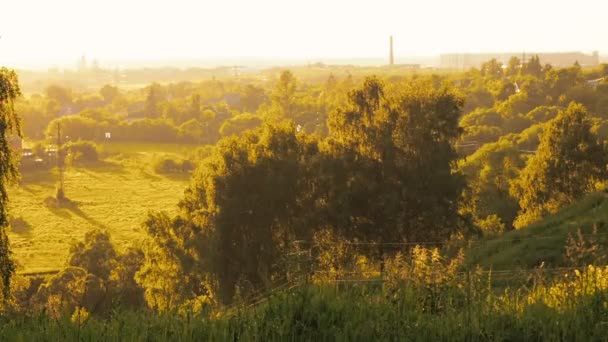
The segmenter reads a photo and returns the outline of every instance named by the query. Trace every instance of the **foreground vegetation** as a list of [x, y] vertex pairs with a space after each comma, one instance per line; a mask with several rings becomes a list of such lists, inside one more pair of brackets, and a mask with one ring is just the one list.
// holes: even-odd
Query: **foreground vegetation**
[[372, 285], [368, 283], [330, 284], [302, 284], [294, 289], [277, 292], [257, 306], [241, 306], [218, 312], [206, 310], [190, 311], [175, 311], [158, 314], [147, 311], [123, 311], [116, 309], [103, 318], [91, 316], [83, 309], [54, 318], [47, 315], [36, 314], [3, 320], [0, 326], [0, 338], [11, 341], [50, 340], [78, 341], [85, 340], [124, 341], [201, 341], [205, 340], [280, 341], [318, 340], [323, 341], [392, 341], [396, 340], [431, 341], [473, 340], [478, 341], [533, 341], [544, 340], [589, 341], [604, 340], [608, 331], [608, 269], [590, 267], [583, 271], [555, 278], [540, 273], [527, 282], [526, 286], [510, 288], [495, 294], [491, 286], [492, 276], [486, 273], [449, 274], [422, 281], [425, 277], [432, 276], [434, 270], [407, 276], [396, 274], [383, 284]]

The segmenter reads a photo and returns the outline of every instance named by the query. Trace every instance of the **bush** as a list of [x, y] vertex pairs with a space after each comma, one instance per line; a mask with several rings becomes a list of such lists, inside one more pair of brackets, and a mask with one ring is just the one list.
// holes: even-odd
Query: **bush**
[[180, 173], [184, 173], [191, 172], [196, 167], [192, 161], [185, 159], [175, 159], [170, 156], [161, 156], [154, 161], [153, 168], [155, 172], [161, 174]]
[[97, 145], [95, 143], [88, 141], [77, 141], [75, 142], [69, 142], [62, 146], [60, 153], [72, 162], [94, 162], [99, 160], [99, 153]]

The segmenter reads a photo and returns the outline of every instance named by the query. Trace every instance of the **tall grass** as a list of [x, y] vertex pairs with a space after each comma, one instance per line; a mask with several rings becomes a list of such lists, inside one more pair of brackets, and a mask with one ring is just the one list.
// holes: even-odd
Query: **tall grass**
[[222, 310], [199, 313], [186, 312], [156, 313], [144, 310], [134, 312], [116, 310], [106, 317], [95, 317], [84, 314], [66, 314], [56, 319], [42, 313], [31, 315], [6, 313], [0, 320], [0, 339], [7, 341], [267, 341], [494, 341], [535, 341], [544, 340], [567, 341], [594, 341], [608, 339], [608, 268], [592, 267], [554, 277], [540, 271], [517, 286], [508, 287], [497, 292], [490, 272], [457, 272], [432, 278], [426, 277], [436, 271], [418, 266], [417, 276], [402, 271], [393, 275], [392, 280], [381, 283], [335, 282], [304, 283], [300, 287], [276, 293], [260, 304], [229, 311]]

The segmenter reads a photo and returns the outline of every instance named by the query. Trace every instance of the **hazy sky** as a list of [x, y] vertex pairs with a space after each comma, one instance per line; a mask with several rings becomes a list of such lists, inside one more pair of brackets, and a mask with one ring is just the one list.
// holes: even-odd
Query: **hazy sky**
[[301, 58], [305, 59], [385, 57], [388, 52], [388, 36], [394, 35], [396, 56], [435, 55], [443, 52], [597, 50], [601, 53], [608, 52], [607, 0], [507, 0], [503, 1], [487, 0], [364, 0], [224, 0], [218, 1], [198, 0], [145, 1], [133, 0], [0, 0], [0, 64], [54, 64], [61, 60], [74, 64], [80, 55], [103, 60], [238, 57]]

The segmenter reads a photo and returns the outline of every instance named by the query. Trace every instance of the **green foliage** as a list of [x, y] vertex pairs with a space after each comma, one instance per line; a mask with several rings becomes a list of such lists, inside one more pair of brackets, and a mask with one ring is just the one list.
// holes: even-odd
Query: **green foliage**
[[155, 159], [153, 163], [153, 168], [156, 173], [162, 174], [181, 173], [185, 173], [190, 172], [194, 170], [194, 164], [190, 160], [186, 159], [178, 159], [174, 157], [163, 155]]
[[546, 125], [544, 124], [536, 124], [529, 127], [523, 131], [518, 134], [505, 137], [506, 139], [513, 140], [517, 147], [522, 151], [529, 153], [534, 153], [538, 147], [540, 143], [540, 138], [543, 132]]
[[265, 126], [256, 132], [247, 132], [240, 138], [232, 138], [221, 141], [216, 148], [215, 155], [200, 167], [194, 178], [192, 187], [186, 191], [185, 199], [180, 204], [186, 219], [182, 224], [185, 233], [192, 229], [192, 237], [185, 236], [181, 238], [196, 239], [195, 258], [209, 263], [209, 271], [216, 276], [219, 283], [219, 299], [225, 303], [231, 301], [238, 284], [245, 290], [270, 286], [274, 277], [280, 277], [280, 271], [275, 263], [288, 242], [294, 236], [293, 227], [290, 223], [296, 206], [299, 162], [301, 146], [298, 142], [293, 126]]
[[481, 75], [484, 76], [491, 78], [499, 78], [503, 76], [503, 74], [502, 63], [498, 62], [495, 58], [491, 60], [482, 64], [480, 71]]
[[7, 209], [8, 195], [7, 190], [8, 184], [18, 178], [18, 172], [15, 157], [9, 145], [9, 139], [13, 134], [21, 139], [20, 119], [16, 113], [14, 107], [14, 102], [21, 94], [17, 75], [14, 71], [4, 68], [0, 68], [0, 277], [2, 277], [2, 292], [4, 300], [8, 299], [10, 292], [10, 282], [15, 269], [15, 264], [11, 257], [11, 252], [7, 235], [8, 217], [8, 207]]
[[145, 306], [144, 291], [138, 284], [135, 278], [136, 274], [143, 266], [145, 258], [142, 249], [134, 247], [129, 247], [123, 252], [117, 255], [108, 279], [107, 285], [110, 290], [110, 294], [114, 303], [126, 308], [141, 308]]
[[95, 162], [99, 160], [99, 153], [98, 148], [96, 144], [92, 142], [79, 140], [80, 141], [70, 141], [62, 145], [60, 153], [62, 156], [66, 156], [66, 159], [69, 160], [69, 164], [82, 162], [87, 163]]
[[523, 64], [521, 71], [522, 75], [530, 75], [538, 78], [542, 77], [543, 73], [542, 66], [539, 59], [538, 54], [534, 56], [530, 57], [527, 62]]
[[243, 113], [225, 121], [220, 128], [220, 133], [222, 137], [233, 135], [237, 135], [247, 130], [250, 130], [260, 126], [262, 123], [262, 119], [254, 114], [247, 113]]
[[478, 125], [490, 126], [501, 127], [504, 120], [502, 116], [494, 110], [486, 108], [478, 108], [472, 112], [467, 114], [463, 116], [460, 122], [460, 126], [466, 127]]
[[[518, 178], [519, 170], [524, 166], [524, 161], [517, 147], [511, 142], [503, 138], [499, 142], [484, 145], [472, 155], [461, 161], [458, 168], [467, 176], [468, 186], [465, 190], [463, 205], [464, 212], [470, 213], [479, 224], [484, 226], [488, 225], [487, 219], [492, 216], [496, 216], [500, 222], [510, 228], [517, 214], [519, 207], [516, 198], [512, 197], [509, 191], [511, 183]], [[497, 227], [497, 223], [490, 226]]]
[[196, 248], [202, 248], [201, 244], [209, 243], [209, 241], [198, 241], [194, 239], [197, 232], [182, 219], [178, 218], [172, 219], [165, 213], [150, 214], [144, 224], [145, 229], [151, 238], [144, 248], [144, 259], [141, 267], [134, 276], [138, 285], [144, 289], [144, 295], [147, 306], [159, 312], [169, 311], [185, 303], [190, 299], [209, 296], [209, 284], [202, 270], [209, 270], [209, 264], [201, 264], [207, 260], [196, 260], [194, 253]]
[[113, 266], [116, 256], [116, 252], [110, 240], [109, 233], [98, 230], [91, 230], [85, 234], [84, 241], [73, 244], [70, 248], [70, 255], [66, 265], [82, 268], [102, 279], [106, 280], [109, 276]]
[[514, 56], [509, 59], [506, 70], [505, 71], [506, 76], [512, 77], [513, 76], [518, 75], [521, 64], [521, 60]]
[[288, 70], [282, 72], [278, 82], [272, 95], [272, 100], [273, 106], [271, 110], [271, 117], [278, 120], [291, 118], [292, 120], [296, 115], [295, 95], [297, 87], [296, 79], [292, 73]]
[[72, 103], [72, 93], [71, 89], [62, 87], [57, 85], [50, 85], [46, 90], [46, 96], [50, 99], [56, 101], [60, 106], [64, 106], [68, 105]]
[[61, 138], [63, 142], [65, 139], [82, 140], [95, 140], [100, 139], [103, 135], [103, 129], [99, 127], [95, 120], [80, 116], [75, 115], [64, 117], [51, 121], [47, 127], [45, 135], [51, 141], [57, 141], [57, 125], [60, 125], [61, 133], [62, 137]]
[[566, 110], [561, 111], [556, 118], [549, 122], [544, 132], [539, 146], [536, 155], [532, 157], [522, 172], [520, 181], [515, 184], [513, 191], [519, 200], [521, 211], [516, 223], [517, 227], [522, 227], [539, 219], [549, 213], [554, 213], [566, 204], [570, 204], [585, 193], [593, 190], [595, 181], [605, 178], [606, 162], [606, 155], [596, 136], [591, 131], [591, 123], [586, 109], [580, 104], [571, 103]]
[[466, 143], [468, 142], [472, 142], [480, 144], [485, 144], [494, 142], [498, 140], [503, 134], [502, 130], [498, 127], [492, 126], [478, 125], [476, 126], [468, 126], [464, 128], [464, 133], [462, 136], [462, 141]]
[[124, 253], [118, 254], [110, 240], [109, 233], [98, 230], [91, 230], [86, 233], [83, 241], [72, 244], [66, 268], [45, 280], [41, 279], [34, 282], [25, 282], [16, 289], [15, 298], [16, 309], [31, 313], [43, 310], [50, 316], [57, 318], [68, 313], [85, 310], [85, 318], [92, 314], [99, 316], [106, 314], [112, 305], [120, 305], [124, 308], [143, 308], [143, 290], [135, 281], [135, 273], [142, 267], [144, 256], [141, 249], [130, 247]]
[[526, 115], [526, 117], [536, 123], [543, 123], [551, 120], [556, 117], [560, 109], [559, 107], [555, 106], [540, 106], [535, 108]]
[[147, 92], [144, 111], [147, 118], [155, 119], [160, 117], [161, 112], [160, 111], [160, 103], [164, 100], [164, 96], [162, 87], [158, 83], [154, 83], [147, 88]]
[[109, 85], [104, 85], [99, 91], [100, 94], [103, 98], [106, 103], [112, 103], [120, 93], [119, 89], [117, 87]]
[[477, 272], [459, 273], [450, 271], [449, 264], [420, 252], [419, 264], [402, 262], [391, 279], [406, 286], [388, 286], [384, 289], [370, 285], [337, 286], [333, 284], [306, 285], [291, 291], [280, 291], [257, 306], [217, 314], [172, 312], [159, 314], [147, 311], [115, 311], [107, 320], [88, 316], [79, 306], [59, 317], [35, 316], [31, 319], [16, 315], [3, 322], [0, 337], [5, 340], [59, 340], [200, 341], [254, 340], [273, 341], [311, 340], [385, 341], [404, 340], [423, 341], [468, 340], [548, 340], [591, 341], [604, 339], [606, 331], [604, 322], [608, 314], [606, 309], [607, 281], [606, 268], [590, 267], [563, 276], [553, 277], [541, 274], [530, 279], [528, 286], [513, 287], [494, 293], [490, 285], [496, 281], [493, 275]]
[[367, 240], [400, 241], [433, 240], [448, 236], [459, 229], [457, 206], [464, 183], [461, 175], [451, 171], [457, 158], [454, 144], [462, 132], [458, 124], [462, 101], [447, 88], [435, 89], [431, 84], [422, 82], [407, 84], [393, 94], [386, 93], [383, 83], [375, 78], [368, 78], [362, 88], [352, 91], [347, 107], [332, 114], [328, 120], [329, 136], [323, 151], [335, 160], [323, 168], [328, 171], [319, 189], [327, 191], [323, 196], [327, 197], [329, 224], [351, 237]]
[[48, 316], [56, 319], [64, 315], [73, 313], [76, 308], [84, 308], [89, 312], [100, 310], [106, 299], [106, 288], [103, 280], [81, 268], [75, 267], [68, 267], [54, 276], [53, 276], [39, 287], [37, 292], [33, 299], [34, 304], [45, 311]]

